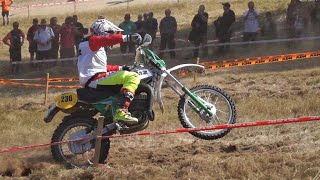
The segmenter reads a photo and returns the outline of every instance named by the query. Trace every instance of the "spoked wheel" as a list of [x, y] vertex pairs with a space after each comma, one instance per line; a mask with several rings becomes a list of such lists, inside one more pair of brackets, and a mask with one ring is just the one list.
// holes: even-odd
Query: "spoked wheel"
[[[90, 166], [93, 162], [94, 154], [94, 146], [95, 140], [90, 140], [94, 132], [93, 131], [96, 126], [96, 120], [86, 117], [77, 117], [67, 116], [54, 132], [52, 139], [52, 143], [57, 142], [72, 140], [81, 139], [83, 138], [87, 140], [72, 142], [51, 146], [52, 155], [56, 161], [63, 163], [70, 168], [77, 167], [86, 167]], [[108, 155], [110, 147], [110, 139], [103, 139], [101, 145], [101, 151], [100, 156], [99, 163], [104, 163]]]
[[[205, 127], [224, 124], [234, 124], [236, 121], [236, 110], [235, 105], [229, 95], [220, 89], [216, 87], [207, 85], [199, 85], [189, 90], [201, 99], [207, 107], [209, 107], [213, 115], [211, 116], [199, 106], [195, 106], [196, 104], [190, 97], [186, 95], [180, 99], [178, 107], [178, 113], [181, 124], [186, 128], [194, 128]], [[212, 140], [220, 138], [226, 135], [231, 129], [224, 129], [220, 130], [204, 131], [193, 132], [189, 132], [196, 137], [207, 140]], [[198, 112], [194, 109], [199, 109], [200, 111]]]

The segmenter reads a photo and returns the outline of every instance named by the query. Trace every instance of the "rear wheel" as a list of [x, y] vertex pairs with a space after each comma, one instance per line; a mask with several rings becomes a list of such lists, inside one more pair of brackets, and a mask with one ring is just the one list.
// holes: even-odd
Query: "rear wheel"
[[[94, 155], [94, 146], [95, 140], [85, 140], [81, 141], [73, 142], [68, 143], [55, 145], [51, 146], [51, 151], [54, 159], [61, 163], [64, 163], [67, 167], [71, 168], [76, 167], [87, 167], [91, 165], [93, 161]], [[52, 137], [52, 143], [83, 138], [92, 137], [93, 131], [96, 126], [96, 121], [90, 117], [74, 116], [66, 116], [62, 122], [57, 128], [54, 133]], [[107, 158], [109, 152], [110, 146], [110, 139], [102, 139], [100, 156], [99, 163], [103, 163]]]
[[[186, 128], [194, 128], [205, 127], [224, 124], [234, 124], [236, 121], [236, 110], [235, 105], [230, 96], [219, 88], [213, 86], [205, 85], [199, 85], [189, 90], [201, 99], [208, 106], [212, 106], [210, 111], [213, 112], [213, 116], [209, 116], [202, 108], [198, 106], [195, 107], [191, 106], [196, 104], [190, 97], [186, 95], [180, 99], [178, 107], [178, 113], [181, 124]], [[193, 132], [189, 132], [196, 137], [207, 140], [212, 140], [220, 138], [226, 135], [231, 129], [224, 129], [220, 130], [204, 131]], [[200, 109], [200, 112], [195, 112], [194, 108]]]

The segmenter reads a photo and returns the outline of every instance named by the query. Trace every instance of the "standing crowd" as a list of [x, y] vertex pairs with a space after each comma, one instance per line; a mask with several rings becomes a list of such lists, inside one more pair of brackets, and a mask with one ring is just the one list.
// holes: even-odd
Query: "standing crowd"
[[[57, 17], [52, 17], [48, 25], [46, 19], [41, 19], [40, 24], [37, 18], [33, 19], [33, 25], [28, 29], [27, 36], [27, 40], [29, 43], [30, 60], [58, 59], [60, 53], [60, 58], [70, 58], [75, 57], [78, 53], [79, 44], [84, 35], [88, 33], [88, 29], [84, 28], [83, 24], [78, 21], [77, 15], [66, 17], [64, 23], [59, 26]], [[164, 12], [164, 16], [159, 23], [152, 12], [141, 14], [138, 15], [137, 21], [133, 22], [129, 13], [124, 15], [124, 21], [118, 25], [123, 30], [122, 34], [127, 35], [134, 33], [148, 33], [155, 40], [159, 29], [160, 39], [160, 58], [164, 58], [165, 52], [169, 53], [172, 59], [176, 57], [175, 48], [176, 46], [175, 41], [177, 30], [177, 21], [171, 14], [171, 10], [167, 8]], [[243, 41], [256, 41], [259, 33], [262, 39], [273, 39], [277, 38], [277, 26], [274, 18], [272, 12], [266, 12], [264, 18], [261, 18], [260, 12], [256, 10], [254, 2], [250, 1], [248, 4], [248, 8], [243, 14], [240, 22], [243, 24]], [[308, 22], [307, 17], [309, 17], [315, 35], [320, 35], [320, 0], [316, 0], [310, 12], [304, 12], [300, 0], [291, 0], [287, 10], [286, 23], [286, 29], [289, 38], [301, 37], [305, 30]], [[195, 47], [193, 53], [193, 57], [199, 57], [199, 51], [201, 46], [203, 58], [208, 55], [208, 23], [209, 15], [205, 10], [205, 6], [200, 4], [197, 14], [195, 14], [191, 22], [191, 31], [189, 32], [188, 39]], [[234, 30], [233, 26], [236, 21], [236, 16], [229, 2], [222, 3], [224, 13], [214, 21], [215, 35], [219, 43], [227, 43], [231, 41], [231, 36]], [[8, 33], [2, 41], [9, 46], [10, 58], [11, 61], [21, 61], [21, 47], [24, 43], [25, 35], [19, 28], [19, 22], [13, 22], [13, 30]], [[1, 0], [3, 21], [3, 25], [9, 24], [9, 10], [13, 0]], [[135, 45], [131, 42], [125, 42], [120, 44], [120, 49], [121, 53], [134, 53], [135, 49]], [[217, 53], [226, 53], [231, 48], [227, 45], [217, 47]], [[13, 66], [12, 72], [19, 72], [19, 67]], [[154, 44], [150, 43], [150, 49], [154, 49]], [[102, 15], [97, 19], [105, 19]], [[5, 24], [5, 17], [8, 19]], [[109, 49], [105, 48], [106, 52]]]
[[[36, 18], [33, 19], [31, 27], [28, 29], [26, 38], [29, 44], [30, 61], [36, 60], [57, 59], [59, 53], [61, 58], [71, 58], [76, 56], [75, 49], [77, 52], [79, 44], [81, 40], [87, 32], [82, 23], [78, 22], [78, 18], [77, 15], [66, 17], [64, 23], [60, 26], [56, 17], [50, 18], [50, 23], [48, 24], [46, 19], [41, 19], [40, 21]], [[10, 60], [12, 62], [17, 61], [21, 61], [21, 47], [24, 43], [25, 35], [19, 28], [19, 23], [14, 21], [13, 26], [13, 30], [8, 33], [3, 39], [3, 43], [9, 46]], [[19, 65], [12, 65], [12, 72], [19, 72]], [[33, 66], [37, 66], [34, 63]]]

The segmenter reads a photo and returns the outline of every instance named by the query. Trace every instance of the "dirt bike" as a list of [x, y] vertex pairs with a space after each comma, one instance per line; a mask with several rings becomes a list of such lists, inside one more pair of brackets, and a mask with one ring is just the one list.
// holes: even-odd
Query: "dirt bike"
[[[52, 138], [52, 143], [69, 140], [71, 141], [82, 138], [87, 139], [81, 141], [71, 142], [64, 144], [59, 144], [51, 146], [51, 151], [54, 159], [71, 167], [87, 167], [91, 165], [94, 157], [95, 133], [97, 126], [97, 122], [94, 117], [98, 114], [103, 115], [105, 120], [103, 131], [103, 136], [115, 134], [115, 133], [126, 134], [137, 132], [143, 130], [148, 126], [149, 122], [155, 120], [155, 114], [153, 110], [154, 97], [156, 97], [162, 111], [164, 111], [161, 92], [164, 81], [180, 98], [178, 105], [178, 116], [181, 123], [184, 128], [191, 128], [208, 126], [212, 126], [216, 124], [234, 124], [236, 120], [236, 112], [235, 105], [229, 95], [217, 87], [209, 85], [198, 85], [190, 89], [186, 88], [171, 72], [185, 68], [194, 68], [204, 70], [203, 66], [195, 64], [182, 64], [166, 70], [165, 62], [149, 49], [146, 47], [152, 40], [144, 40], [144, 43], [137, 48], [135, 59], [135, 64], [131, 70], [138, 73], [141, 79], [141, 83], [135, 93], [135, 97], [130, 106], [129, 110], [133, 116], [138, 118], [138, 124], [131, 126], [127, 126], [122, 123], [114, 123], [112, 117], [115, 110], [116, 102], [115, 98], [121, 87], [112, 89], [101, 89], [83, 88], [77, 89], [77, 93], [66, 93], [62, 94], [56, 98], [56, 103], [50, 107], [44, 119], [47, 123], [51, 122], [55, 115], [61, 111], [67, 114], [54, 132]], [[222, 130], [209, 131], [189, 132], [194, 136], [201, 139], [212, 140], [220, 138], [226, 135], [231, 129], [224, 129]], [[110, 147], [110, 139], [103, 139], [102, 142], [99, 163], [103, 163], [107, 158]], [[174, 81], [181, 89], [177, 89], [173, 84]]]

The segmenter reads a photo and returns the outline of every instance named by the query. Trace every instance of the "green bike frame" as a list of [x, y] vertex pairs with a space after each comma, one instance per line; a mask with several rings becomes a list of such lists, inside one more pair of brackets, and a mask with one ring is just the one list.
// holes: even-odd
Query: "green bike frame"
[[[143, 58], [148, 58], [149, 55], [149, 60], [153, 61], [161, 70], [162, 72], [161, 78], [159, 82], [158, 88], [158, 102], [160, 98], [161, 99], [161, 92], [162, 82], [165, 81], [169, 87], [171, 87], [175, 93], [176, 92], [180, 97], [183, 97], [184, 95], [170, 83], [168, 81], [164, 80], [166, 76], [168, 76], [178, 84], [183, 92], [190, 97], [193, 101], [194, 102], [189, 101], [188, 103], [194, 111], [195, 110], [199, 114], [202, 108], [206, 113], [207, 113], [211, 116], [213, 116], [213, 114], [210, 110], [210, 106], [209, 108], [198, 96], [193, 93], [187, 88], [170, 73], [171, 71], [184, 67], [192, 66], [195, 67], [199, 67], [204, 68], [203, 66], [192, 64], [186, 64], [177, 66], [168, 70], [166, 68], [165, 62], [162, 60], [154, 53], [149, 49], [143, 49], [143, 50], [146, 55], [147, 56], [143, 56]], [[163, 102], [159, 103], [162, 110], [163, 110], [162, 103]], [[200, 109], [196, 107], [200, 107], [201, 109]], [[160, 97], [159, 96], [160, 93]]]
[[116, 97], [112, 96], [110, 97], [109, 97], [103, 100], [99, 101], [95, 103], [92, 103], [93, 107], [98, 110], [101, 114], [105, 116], [111, 113], [112, 117], [113, 116], [115, 108], [116, 108], [116, 104], [117, 102]]

